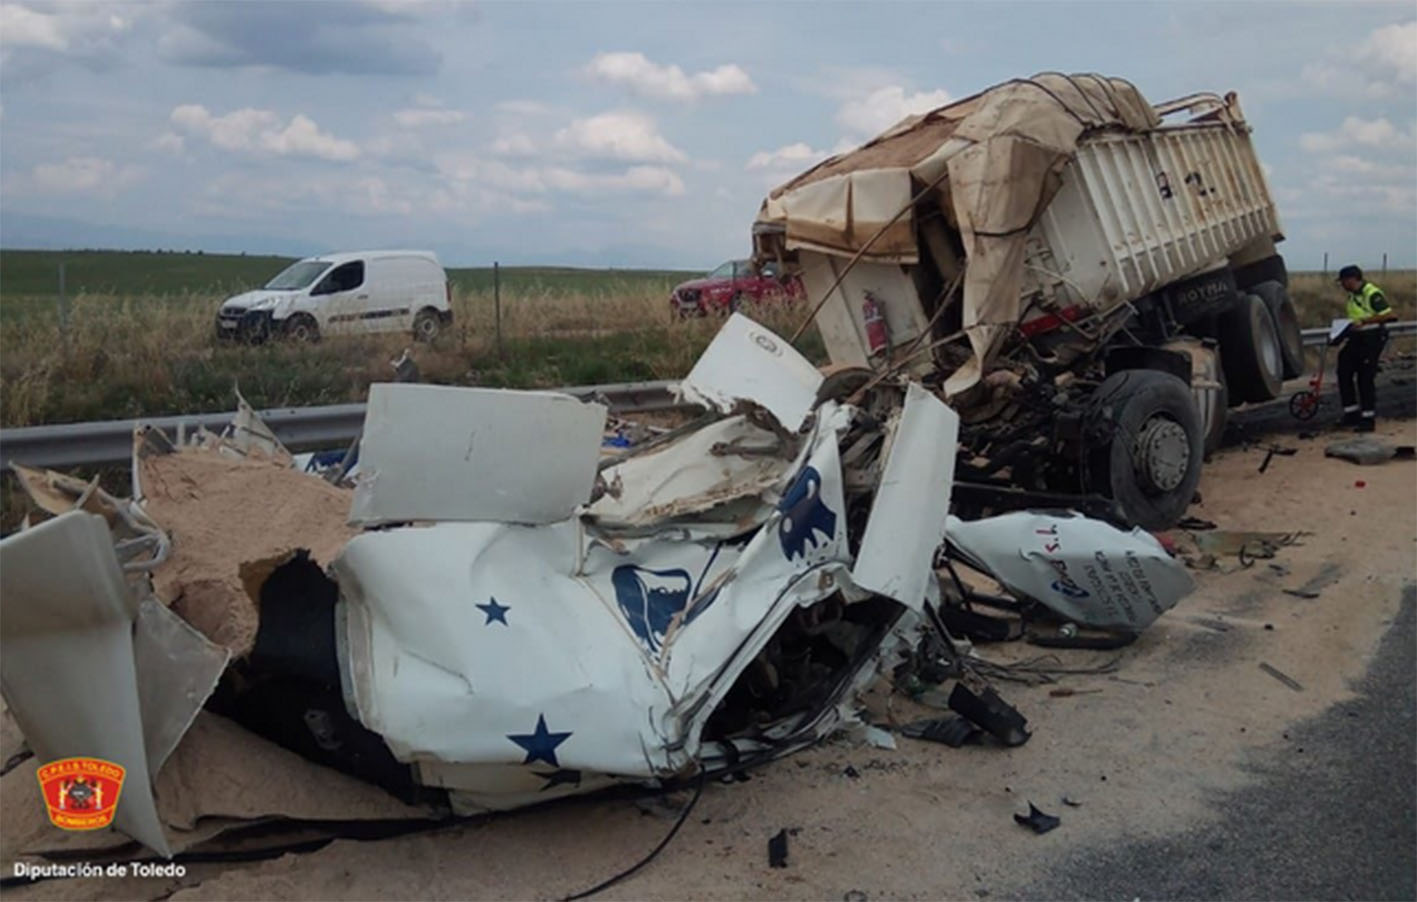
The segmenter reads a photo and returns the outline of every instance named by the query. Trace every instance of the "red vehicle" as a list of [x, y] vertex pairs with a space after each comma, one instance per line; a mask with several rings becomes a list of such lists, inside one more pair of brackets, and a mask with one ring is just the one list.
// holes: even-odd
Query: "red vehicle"
[[801, 299], [803, 292], [801, 284], [796, 276], [783, 276], [774, 262], [767, 262], [758, 270], [749, 260], [732, 260], [724, 263], [702, 278], [687, 281], [675, 287], [671, 294], [670, 305], [680, 316], [701, 316], [711, 313], [722, 315], [736, 310], [741, 301], [750, 300], [754, 302]]

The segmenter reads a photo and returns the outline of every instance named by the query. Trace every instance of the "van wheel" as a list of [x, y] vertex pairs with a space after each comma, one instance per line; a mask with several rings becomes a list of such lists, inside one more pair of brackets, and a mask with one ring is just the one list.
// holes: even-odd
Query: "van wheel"
[[1152, 531], [1170, 528], [1181, 519], [1190, 503], [1200, 479], [1205, 441], [1200, 416], [1188, 386], [1174, 375], [1154, 370], [1125, 370], [1108, 377], [1098, 389], [1089, 412], [1089, 432], [1107, 437], [1094, 448], [1088, 462], [1092, 488], [1112, 497], [1124, 522]]
[[285, 322], [283, 333], [287, 339], [295, 342], [309, 344], [318, 342], [320, 338], [319, 328], [315, 319], [307, 314], [296, 314]]
[[1263, 299], [1255, 294], [1245, 294], [1238, 298], [1233, 308], [1219, 318], [1217, 330], [1221, 351], [1221, 360], [1232, 397], [1241, 402], [1261, 402], [1271, 400], [1278, 396], [1282, 389], [1284, 367], [1280, 341], [1273, 317]]
[[442, 323], [437, 311], [431, 308], [425, 308], [416, 315], [413, 325], [413, 333], [416, 340], [427, 342], [431, 342], [441, 333]]
[[1275, 323], [1281, 354], [1283, 378], [1292, 379], [1302, 375], [1305, 368], [1303, 339], [1295, 308], [1284, 285], [1277, 281], [1267, 281], [1254, 285], [1251, 290], [1263, 300]]

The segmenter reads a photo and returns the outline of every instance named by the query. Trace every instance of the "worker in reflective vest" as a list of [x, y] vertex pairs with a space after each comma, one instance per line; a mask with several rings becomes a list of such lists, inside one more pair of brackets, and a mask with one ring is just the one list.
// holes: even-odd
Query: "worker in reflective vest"
[[1352, 323], [1345, 334], [1344, 345], [1338, 356], [1337, 372], [1343, 408], [1343, 425], [1353, 427], [1358, 432], [1371, 432], [1375, 429], [1376, 397], [1375, 379], [1380, 355], [1388, 339], [1385, 323], [1397, 318], [1381, 289], [1364, 278], [1361, 269], [1354, 264], [1340, 269], [1338, 282], [1347, 292], [1346, 316]]

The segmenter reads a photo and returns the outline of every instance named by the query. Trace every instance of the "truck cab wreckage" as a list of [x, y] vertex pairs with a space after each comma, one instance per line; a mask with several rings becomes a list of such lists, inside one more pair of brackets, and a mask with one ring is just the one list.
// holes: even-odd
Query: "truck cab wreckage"
[[[1235, 216], [1213, 212], [1208, 255], [1162, 241], [1118, 272], [1112, 255], [1093, 282], [1062, 262], [1055, 213], [1086, 153], [1143, 156], [1162, 133], [1156, 112], [1125, 82], [1046, 76], [1009, 84], [905, 123], [773, 192], [755, 228], [756, 250], [800, 271], [834, 365], [821, 372], [780, 336], [734, 313], [678, 388], [698, 416], [625, 449], [605, 446], [607, 408], [562, 394], [403, 384], [372, 386], [351, 491], [293, 469], [289, 455], [243, 404], [236, 430], [183, 447], [144, 430], [135, 436], [133, 499], [118, 499], [68, 477], [16, 468], [41, 520], [0, 542], [0, 687], [38, 763], [82, 754], [128, 769], [116, 828], [166, 857], [184, 847], [165, 769], [212, 735], [211, 714], [231, 720], [230, 741], [273, 744], [402, 799], [401, 816], [443, 817], [509, 809], [616, 786], [661, 789], [728, 774], [788, 754], [858, 721], [855, 693], [877, 679], [924, 673], [958, 682], [950, 705], [1009, 745], [1027, 739], [1022, 720], [967, 665], [974, 593], [956, 578], [959, 565], [993, 578], [1017, 613], [1135, 635], [1193, 589], [1190, 576], [1145, 529], [1173, 525], [1193, 493], [1205, 434], [1195, 400], [1224, 398], [1219, 363], [1192, 302], [1247, 255], [1271, 268], [1277, 227], [1258, 169], [1241, 181], [1208, 157], [1191, 160], [1203, 183], [1252, 192]], [[1231, 141], [1249, 141], [1233, 103], [1197, 100], [1216, 158], [1235, 164]], [[284, 516], [315, 485], [324, 520]], [[204, 476], [222, 470], [246, 480], [223, 492]], [[222, 541], [241, 549], [238, 560], [201, 557]], [[1205, 209], [1228, 209], [1225, 190], [1207, 188]], [[234, 816], [188, 798], [182, 811]], [[1178, 171], [1172, 196], [1192, 184]]]

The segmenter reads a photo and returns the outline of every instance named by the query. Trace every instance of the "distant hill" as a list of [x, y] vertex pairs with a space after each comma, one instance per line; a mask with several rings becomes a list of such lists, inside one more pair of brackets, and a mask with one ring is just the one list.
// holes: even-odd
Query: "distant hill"
[[[29, 297], [52, 297], [57, 294], [59, 262], [64, 262], [66, 291], [71, 296], [82, 293], [120, 296], [193, 294], [223, 296], [262, 286], [294, 259], [289, 257], [178, 252], [87, 250], [0, 250], [0, 301]], [[627, 283], [660, 285], [665, 289], [697, 273], [665, 270], [596, 269], [521, 266], [501, 269], [502, 286], [509, 291], [538, 291], [555, 294], [607, 291]], [[447, 270], [457, 291], [491, 290], [493, 279], [491, 267]]]

